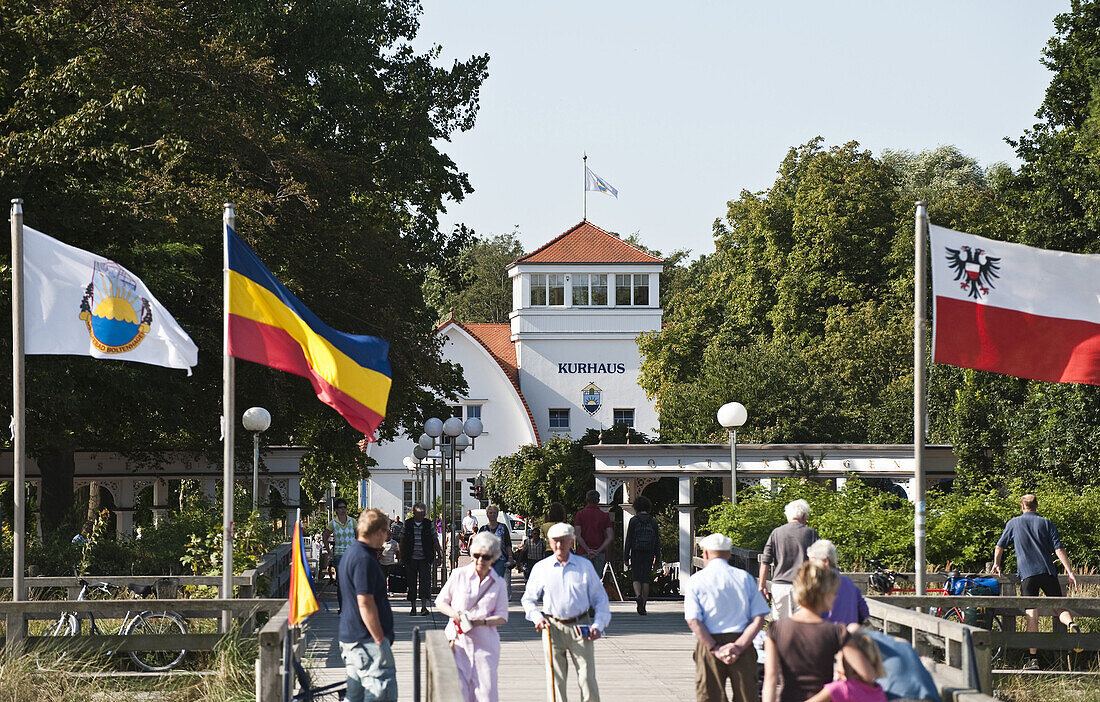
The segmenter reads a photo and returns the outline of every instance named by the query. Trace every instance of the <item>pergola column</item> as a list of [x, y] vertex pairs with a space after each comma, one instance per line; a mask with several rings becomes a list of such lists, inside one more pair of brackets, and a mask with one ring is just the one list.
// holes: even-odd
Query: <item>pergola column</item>
[[167, 508], [168, 486], [167, 481], [162, 478], [157, 478], [152, 485], [152, 510], [154, 525], [159, 525], [160, 521], [163, 517]]
[[693, 552], [694, 522], [693, 518], [694, 506], [694, 481], [692, 477], [679, 477], [678, 482], [678, 506], [680, 581], [681, 592], [685, 592], [687, 580], [690, 576]]

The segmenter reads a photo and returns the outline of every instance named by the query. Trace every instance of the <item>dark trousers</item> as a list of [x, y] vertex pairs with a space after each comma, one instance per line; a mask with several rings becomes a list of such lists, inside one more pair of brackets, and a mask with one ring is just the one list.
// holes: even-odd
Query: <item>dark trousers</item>
[[414, 559], [410, 558], [406, 564], [408, 583], [408, 601], [415, 602], [418, 598], [426, 601], [430, 598], [431, 582], [431, 571], [432, 561], [424, 559]]
[[[726, 680], [729, 679], [733, 690], [733, 702], [759, 702], [759, 689], [757, 675], [757, 658], [755, 648], [751, 645], [731, 664], [726, 664], [713, 655], [697, 638], [693, 657], [696, 665], [696, 695], [698, 702], [724, 702], [728, 699], [725, 692]], [[741, 633], [716, 633], [711, 635], [719, 646], [736, 640]]]

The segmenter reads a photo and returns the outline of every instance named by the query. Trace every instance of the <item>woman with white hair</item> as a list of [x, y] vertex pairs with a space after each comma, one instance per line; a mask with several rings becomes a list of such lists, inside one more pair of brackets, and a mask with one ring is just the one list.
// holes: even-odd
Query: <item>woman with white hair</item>
[[492, 565], [501, 555], [501, 541], [496, 535], [485, 531], [477, 533], [471, 540], [469, 551], [474, 562], [454, 570], [436, 599], [437, 609], [449, 618], [445, 632], [452, 645], [453, 652], [467, 702], [497, 702], [497, 670], [500, 654], [500, 640], [497, 627], [508, 621], [508, 597], [504, 579], [493, 570]]
[[[835, 601], [830, 609], [822, 618], [828, 621], [844, 624], [860, 624], [869, 617], [869, 608], [859, 588], [846, 576], [840, 574], [840, 581]], [[806, 558], [823, 566], [830, 567], [838, 572], [838, 556], [834, 543], [826, 539], [820, 539], [812, 544], [807, 550]]]

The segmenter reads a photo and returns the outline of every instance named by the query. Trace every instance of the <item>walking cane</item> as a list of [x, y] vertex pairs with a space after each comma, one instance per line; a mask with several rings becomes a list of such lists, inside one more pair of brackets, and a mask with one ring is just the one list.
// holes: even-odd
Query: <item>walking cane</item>
[[556, 686], [554, 678], [552, 639], [549, 623], [545, 629], [547, 641], [547, 652], [549, 663], [550, 676], [551, 702], [556, 702]]

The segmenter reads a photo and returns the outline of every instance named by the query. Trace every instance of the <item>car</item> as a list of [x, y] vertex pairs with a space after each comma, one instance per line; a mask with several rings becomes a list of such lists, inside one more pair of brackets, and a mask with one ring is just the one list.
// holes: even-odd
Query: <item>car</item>
[[[499, 520], [504, 521], [508, 526], [513, 550], [518, 549], [526, 537], [527, 524], [525, 520], [517, 515], [502, 512]], [[488, 520], [484, 509], [474, 509], [471, 514], [477, 519], [479, 528], [487, 524]]]

